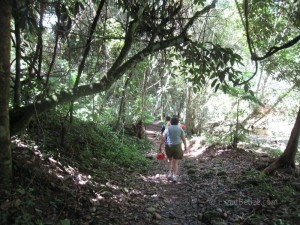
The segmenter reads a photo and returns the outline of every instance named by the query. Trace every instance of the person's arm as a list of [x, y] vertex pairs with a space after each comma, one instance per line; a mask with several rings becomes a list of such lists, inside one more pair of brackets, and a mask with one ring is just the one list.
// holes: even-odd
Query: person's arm
[[162, 125], [161, 130], [161, 135], [163, 135], [165, 129], [165, 125]]
[[184, 151], [187, 151], [187, 145], [185, 136], [183, 135], [181, 138], [184, 144]]
[[166, 140], [166, 135], [164, 134], [161, 139], [159, 147], [159, 151], [162, 152], [162, 146], [163, 144]]

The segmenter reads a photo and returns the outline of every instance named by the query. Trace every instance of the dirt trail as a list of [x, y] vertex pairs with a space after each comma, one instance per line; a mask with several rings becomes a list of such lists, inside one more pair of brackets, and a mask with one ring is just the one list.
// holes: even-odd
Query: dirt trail
[[[168, 170], [167, 165], [167, 160], [160, 161], [156, 159], [153, 162], [154, 166], [154, 170], [149, 172], [149, 178], [148, 176], [149, 185], [153, 187], [156, 192], [153, 197], [153, 200], [146, 205], [145, 212], [154, 210], [152, 224], [170, 225], [181, 224], [199, 224], [198, 215], [199, 210], [196, 203], [197, 196], [193, 194], [193, 189], [184, 164], [186, 164], [188, 160], [186, 159], [182, 160], [179, 165], [179, 179], [177, 183], [167, 180], [166, 174]], [[158, 149], [160, 138], [160, 125], [154, 123], [146, 127], [148, 139], [153, 142], [156, 150]]]
[[[300, 224], [298, 206], [300, 202], [298, 175], [293, 174], [281, 173], [274, 177], [263, 177], [256, 168], [266, 165], [271, 158], [261, 157], [253, 152], [240, 149], [236, 150], [215, 146], [203, 146], [200, 139], [191, 140], [190, 153], [180, 162], [179, 173], [179, 182], [174, 183], [166, 179], [167, 161], [160, 161], [154, 158], [160, 140], [160, 126], [154, 123], [146, 127], [148, 137], [153, 143], [156, 149], [152, 152], [153, 158], [153, 170], [146, 176], [141, 176], [140, 181], [134, 187], [139, 193], [130, 205], [132, 212], [135, 216], [134, 220], [128, 219], [126, 224], [136, 224], [141, 225], [148, 224], [171, 225], [192, 225], [205, 224], [209, 225], [242, 224], [279, 224], [285, 221], [289, 221], [285, 224]], [[290, 187], [295, 187], [294, 191], [298, 190], [293, 197], [286, 185]], [[288, 213], [291, 209], [293, 213]], [[280, 197], [283, 193], [284, 197]]]

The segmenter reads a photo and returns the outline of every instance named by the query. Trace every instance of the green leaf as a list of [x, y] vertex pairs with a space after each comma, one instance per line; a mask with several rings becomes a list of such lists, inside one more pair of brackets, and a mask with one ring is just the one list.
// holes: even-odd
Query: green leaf
[[204, 4], [205, 0], [194, 0], [194, 4], [195, 4], [199, 5], [204, 6]]
[[198, 88], [197, 87], [193, 87], [193, 92], [196, 93], [198, 92]]
[[221, 87], [223, 92], [226, 94], [227, 92], [227, 86], [226, 85], [222, 85]]
[[219, 82], [216, 86], [214, 91], [217, 92], [218, 89], [220, 85], [220, 84]]
[[231, 57], [230, 60], [231, 66], [233, 66], [235, 61], [235, 58]]
[[71, 223], [69, 219], [63, 219], [65, 220], [60, 220], [61, 225], [71, 225]]
[[221, 82], [223, 82], [225, 78], [225, 72], [224, 74], [221, 70], [218, 74], [218, 76]]
[[249, 88], [249, 84], [245, 84], [244, 87], [244, 91], [247, 92], [248, 92]]
[[216, 83], [218, 80], [219, 79], [216, 79], [212, 82], [211, 87], [214, 87]]
[[225, 54], [224, 57], [224, 63], [227, 64], [230, 59], [229, 55]]

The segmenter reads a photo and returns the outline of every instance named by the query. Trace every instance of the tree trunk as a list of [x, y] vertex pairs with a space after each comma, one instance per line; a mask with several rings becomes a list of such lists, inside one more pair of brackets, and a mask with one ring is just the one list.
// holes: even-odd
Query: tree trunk
[[163, 90], [163, 73], [161, 70], [160, 75], [160, 80], [159, 87], [161, 92], [159, 97], [161, 98], [159, 99], [160, 105], [160, 120], [164, 121], [166, 115], [164, 114], [166, 114], [165, 109], [164, 99]]
[[57, 56], [57, 52], [59, 41], [59, 36], [60, 32], [58, 31], [60, 24], [60, 15], [61, 14], [57, 15], [57, 21], [58, 19], [56, 31], [55, 43], [53, 51], [52, 59], [49, 66], [48, 71], [46, 75], [46, 80], [45, 85], [44, 96], [47, 96], [48, 94], [48, 89], [49, 91], [48, 85], [50, 77], [51, 71], [53, 70], [55, 63], [55, 61]]
[[116, 124], [116, 128], [118, 128], [119, 127], [121, 122], [124, 123], [125, 118], [124, 113], [125, 115], [125, 104], [126, 94], [126, 90], [130, 80], [131, 76], [131, 73], [130, 76], [126, 79], [122, 92], [120, 104], [119, 109], [118, 116]]
[[167, 107], [167, 101], [168, 99], [165, 93], [168, 88], [169, 84], [169, 81], [171, 77], [171, 73], [168, 73], [167, 76], [165, 84], [163, 83], [163, 79], [165, 75], [164, 74], [164, 70], [162, 70], [161, 73], [161, 105], [161, 120], [165, 120], [165, 117], [168, 116], [169, 116], [169, 109]]
[[236, 118], [235, 131], [233, 133], [233, 138], [232, 145], [234, 149], [236, 149], [238, 144], [239, 138], [239, 134], [238, 136], [239, 130], [239, 104], [240, 102], [238, 98], [237, 103]]
[[184, 119], [182, 117], [182, 112], [184, 108], [185, 98], [186, 97], [184, 91], [181, 93], [181, 96], [179, 104], [178, 113], [177, 115], [180, 120]]
[[285, 167], [289, 167], [295, 168], [295, 159], [296, 153], [298, 149], [298, 146], [300, 134], [300, 107], [297, 116], [296, 121], [292, 130], [286, 149], [280, 157], [263, 171], [264, 173], [268, 174], [279, 168]]
[[143, 78], [143, 86], [141, 96], [141, 109], [140, 114], [139, 118], [140, 117], [143, 122], [145, 118], [144, 112], [145, 110], [145, 103], [146, 89], [147, 81], [149, 73], [150, 73], [149, 68], [145, 70]]
[[41, 80], [43, 83], [42, 78], [42, 70], [43, 52], [43, 28], [44, 30], [43, 23], [45, 10], [45, 6], [44, 3], [40, 3], [40, 10], [39, 14], [40, 14], [39, 26], [37, 46], [38, 46], [38, 76]]
[[74, 86], [74, 88], [77, 88], [79, 84], [82, 73], [85, 66], [85, 63], [88, 56], [93, 38], [94, 33], [100, 16], [102, 10], [105, 2], [105, 0], [102, 0], [100, 3], [95, 16], [92, 23], [91, 28], [89, 32], [88, 38], [86, 42], [86, 43], [82, 57], [82, 59], [78, 68], [78, 72]]
[[20, 26], [19, 9], [17, 0], [13, 0], [13, 13], [15, 29], [15, 56], [15, 70], [16, 76], [15, 74], [14, 91], [14, 104], [13, 102], [14, 107], [19, 107], [20, 105], [20, 90], [21, 70], [21, 35]]
[[[0, 88], [1, 92], [0, 97], [0, 183], [6, 189], [11, 187], [12, 175], [12, 158], [10, 144], [9, 119], [9, 100], [10, 78], [10, 25], [12, 0], [0, 0], [0, 25], [1, 29], [0, 42]], [[0, 190], [4, 190], [1, 186]]]
[[192, 134], [193, 133], [193, 129], [192, 114], [193, 107], [191, 103], [192, 103], [192, 98], [191, 87], [187, 87], [186, 92], [187, 90], [186, 96], [187, 94], [187, 101], [186, 106], [187, 104], [186, 111], [185, 121], [186, 127], [186, 131], [188, 134]]

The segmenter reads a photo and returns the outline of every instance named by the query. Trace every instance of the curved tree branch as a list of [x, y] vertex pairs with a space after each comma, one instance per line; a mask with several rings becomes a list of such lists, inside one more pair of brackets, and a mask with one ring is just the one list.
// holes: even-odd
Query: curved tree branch
[[252, 76], [248, 79], [247, 80], [237, 84], [235, 85], [243, 85], [247, 83], [254, 78], [257, 73], [258, 69], [258, 62], [257, 61], [253, 61], [255, 62], [255, 70]]
[[265, 59], [271, 56], [277, 52], [284, 49], [291, 47], [296, 44], [300, 41], [300, 34], [294, 38], [281, 46], [278, 47], [276, 46], [271, 47], [267, 53], [263, 56], [260, 57], [255, 55], [252, 55], [251, 59], [256, 61], [260, 61]]
[[291, 40], [284, 44], [278, 47], [279, 46], [274, 46], [269, 49], [269, 50], [265, 55], [261, 56], [257, 56], [254, 50], [253, 44], [252, 44], [249, 32], [248, 10], [248, 9], [248, 0], [245, 0], [244, 3], [245, 21], [245, 25], [242, 19], [242, 23], [244, 24], [246, 33], [247, 41], [249, 49], [251, 55], [251, 59], [255, 61], [261, 61], [271, 56], [277, 52], [284, 49], [291, 47], [296, 44], [300, 41], [300, 34]]

